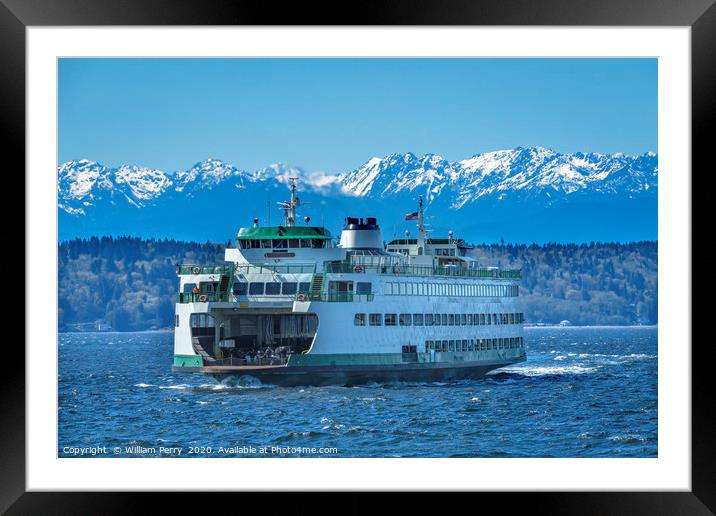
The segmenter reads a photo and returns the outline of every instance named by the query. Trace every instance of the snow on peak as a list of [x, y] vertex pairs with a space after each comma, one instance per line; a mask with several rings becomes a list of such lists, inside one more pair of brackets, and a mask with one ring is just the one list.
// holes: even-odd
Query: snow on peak
[[421, 159], [410, 153], [402, 155], [392, 154], [383, 158], [373, 158], [357, 169], [344, 175], [343, 190], [350, 195], [387, 197], [402, 191], [416, 191], [425, 194], [429, 202], [441, 195], [450, 195], [453, 208], [459, 208], [482, 197], [493, 194], [502, 198], [511, 192], [534, 195], [556, 191], [566, 195], [587, 190], [614, 192], [620, 189], [632, 191], [646, 190], [645, 177], [651, 177], [651, 184], [655, 182], [656, 170], [647, 159], [645, 163], [636, 163], [637, 157], [628, 157], [621, 154], [608, 155], [576, 153], [572, 154], [562, 154], [544, 147], [514, 148], [481, 153], [460, 161], [450, 162], [438, 155], [426, 154]]
[[139, 207], [157, 203], [169, 192], [192, 198], [201, 191], [221, 187], [244, 189], [255, 184], [263, 189], [268, 185], [286, 185], [292, 177], [298, 178], [298, 189], [326, 195], [342, 195], [382, 199], [404, 194], [414, 197], [421, 193], [429, 204], [441, 197], [451, 208], [458, 209], [487, 198], [506, 199], [514, 196], [543, 197], [551, 201], [581, 192], [612, 195], [618, 193], [655, 195], [658, 179], [658, 157], [653, 151], [637, 156], [577, 152], [572, 154], [563, 154], [544, 147], [518, 147], [475, 154], [469, 158], [452, 162], [437, 154], [417, 155], [411, 152], [371, 158], [355, 170], [336, 175], [323, 172], [311, 172], [281, 163], [274, 163], [253, 172], [247, 172], [227, 162], [212, 157], [198, 162], [189, 169], [169, 175], [157, 169], [127, 165], [111, 168], [87, 159], [71, 161], [58, 166], [58, 201], [60, 208], [70, 214], [81, 215], [105, 201], [115, 204], [123, 202]]
[[129, 191], [134, 198], [140, 201], [153, 199], [159, 196], [171, 186], [172, 182], [166, 174], [159, 170], [139, 167], [132, 165], [121, 165], [114, 173], [114, 180], [117, 185], [126, 185]]

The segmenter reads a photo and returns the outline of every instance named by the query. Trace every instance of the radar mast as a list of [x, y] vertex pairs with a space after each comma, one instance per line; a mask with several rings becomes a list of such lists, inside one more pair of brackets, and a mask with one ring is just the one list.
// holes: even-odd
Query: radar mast
[[289, 201], [281, 202], [279, 203], [284, 213], [284, 218], [283, 225], [287, 227], [295, 226], [296, 216], [296, 210], [301, 204], [300, 200], [296, 193], [297, 186], [296, 185], [297, 178], [294, 177], [289, 178], [290, 183], [291, 197]]

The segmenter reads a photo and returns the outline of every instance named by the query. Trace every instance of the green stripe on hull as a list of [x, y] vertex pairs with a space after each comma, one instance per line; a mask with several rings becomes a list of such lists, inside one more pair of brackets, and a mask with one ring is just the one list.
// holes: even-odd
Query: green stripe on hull
[[203, 367], [203, 362], [202, 357], [198, 355], [179, 355], [175, 354], [173, 364], [176, 367]]

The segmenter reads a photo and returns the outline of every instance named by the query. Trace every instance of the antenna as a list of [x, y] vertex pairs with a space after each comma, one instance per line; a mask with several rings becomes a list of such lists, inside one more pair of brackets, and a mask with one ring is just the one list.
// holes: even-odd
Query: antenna
[[289, 178], [290, 183], [291, 197], [289, 201], [278, 202], [280, 208], [284, 213], [284, 219], [283, 224], [287, 227], [295, 226], [296, 218], [296, 208], [300, 206], [301, 202], [299, 198], [296, 194], [296, 184], [297, 178], [294, 177]]

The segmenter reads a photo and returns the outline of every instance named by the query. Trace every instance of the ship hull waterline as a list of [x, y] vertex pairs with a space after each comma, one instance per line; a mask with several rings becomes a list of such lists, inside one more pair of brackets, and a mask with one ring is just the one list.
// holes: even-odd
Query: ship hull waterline
[[483, 378], [490, 371], [525, 361], [524, 356], [513, 359], [496, 362], [439, 363], [421, 364], [380, 365], [362, 366], [358, 365], [332, 366], [212, 366], [190, 368], [184, 367], [173, 367], [175, 372], [197, 373], [212, 377], [219, 382], [233, 384], [251, 384], [257, 381], [264, 385], [273, 385], [285, 387], [301, 386], [360, 385], [375, 383], [404, 382], [440, 382]]

